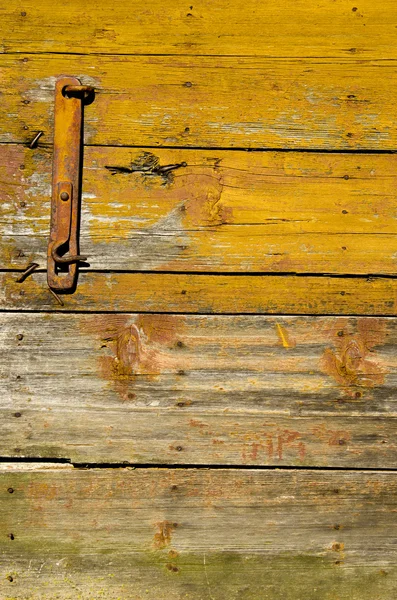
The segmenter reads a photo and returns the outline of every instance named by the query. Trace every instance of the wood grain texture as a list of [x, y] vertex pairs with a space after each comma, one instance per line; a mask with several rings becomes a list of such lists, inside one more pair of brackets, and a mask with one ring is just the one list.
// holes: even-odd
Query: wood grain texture
[[24, 468], [6, 464], [1, 471], [1, 565], [0, 588], [3, 600], [68, 600], [117, 599], [179, 600], [183, 599], [252, 600], [267, 598], [274, 600], [375, 600], [393, 600], [397, 583], [396, 540], [397, 481], [395, 474], [382, 472], [262, 471], [216, 470], [141, 470], [111, 469], [89, 470]]
[[55, 78], [65, 73], [80, 77], [83, 83], [96, 86], [97, 98], [85, 111], [85, 140], [87, 144], [149, 146], [217, 147], [354, 150], [358, 149], [395, 150], [397, 143], [394, 100], [397, 90], [397, 63], [393, 60], [274, 59], [249, 57], [125, 56], [20, 55], [1, 55], [0, 65], [2, 101], [0, 127], [0, 142], [30, 142], [38, 130], [44, 131], [46, 140], [51, 141], [53, 119], [52, 115]]
[[[88, 147], [85, 152], [83, 184], [81, 247], [92, 269], [149, 271], [263, 272], [336, 273], [366, 274], [371, 273], [396, 274], [397, 238], [397, 157], [389, 155], [331, 154], [182, 150], [157, 150]], [[51, 150], [42, 147], [32, 150], [19, 145], [5, 144], [0, 147], [0, 236], [0, 264], [3, 269], [23, 268], [30, 262], [36, 262], [45, 269], [49, 229], [51, 186]], [[165, 169], [186, 164], [170, 171]]]
[[222, 464], [393, 468], [397, 466], [396, 436], [397, 432], [397, 320], [388, 318], [216, 317], [177, 315], [131, 315], [23, 314], [1, 314], [0, 325], [0, 414], [3, 425], [0, 441], [0, 456], [66, 458], [82, 463]]
[[394, 0], [382, 0], [381, 7], [370, 0], [362, 0], [357, 4], [348, 0], [334, 2], [309, 0], [260, 1], [224, 0], [202, 0], [192, 5], [176, 0], [126, 3], [122, 0], [86, 0], [83, 5], [77, 0], [54, 4], [49, 0], [24, 0], [23, 5], [17, 0], [11, 0], [1, 6], [0, 15], [3, 29], [1, 50], [5, 52], [44, 52], [99, 53], [178, 54], [265, 55], [271, 57], [311, 56], [397, 58], [395, 46], [389, 42], [394, 38], [397, 24], [397, 10]]
[[63, 294], [61, 298], [62, 305], [52, 296], [47, 286], [45, 273], [34, 273], [22, 283], [16, 282], [22, 272], [0, 272], [0, 309], [5, 310], [55, 310], [88, 312], [103, 311], [179, 313], [289, 314], [393, 315], [397, 314], [397, 279], [380, 277], [332, 277], [326, 276], [224, 275], [140, 273], [105, 273], [80, 271], [77, 289], [73, 295]]

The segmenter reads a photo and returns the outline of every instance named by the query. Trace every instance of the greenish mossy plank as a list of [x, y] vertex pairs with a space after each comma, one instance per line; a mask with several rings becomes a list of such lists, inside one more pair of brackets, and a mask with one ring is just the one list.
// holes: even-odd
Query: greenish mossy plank
[[367, 472], [227, 470], [111, 469], [78, 470], [63, 466], [22, 465], [2, 465], [0, 478], [1, 534], [0, 594], [4, 600], [104, 599], [191, 600], [319, 600], [394, 600], [397, 589], [397, 556], [396, 541], [397, 479], [395, 473]]
[[[397, 155], [260, 152], [250, 153], [241, 151], [140, 149], [105, 147], [85, 147], [80, 246], [93, 270], [114, 270], [195, 272], [275, 272], [362, 274], [395, 274], [397, 250]], [[50, 216], [52, 148], [40, 146], [34, 150], [18, 144], [2, 144], [0, 148], [0, 269], [24, 268], [30, 261], [46, 267]]]
[[65, 73], [79, 77], [83, 84], [94, 85], [97, 91], [95, 101], [85, 109], [85, 140], [87, 144], [121, 146], [165, 146], [172, 147], [313, 149], [350, 150], [368, 149], [394, 151], [397, 144], [394, 101], [397, 91], [397, 60], [299, 58], [278, 59], [263, 57], [173, 56], [121, 56], [107, 55], [89, 56], [57, 54], [0, 54], [1, 87], [0, 142], [30, 143], [38, 131], [43, 130], [47, 144], [51, 142], [53, 127], [54, 86], [56, 78]]
[[118, 462], [162, 464], [224, 464], [393, 468], [397, 466], [396, 436], [397, 432], [397, 319], [391, 318], [217, 316], [105, 314], [60, 314], [2, 313], [0, 317], [0, 415], [2, 422], [0, 456], [68, 458], [75, 462]]

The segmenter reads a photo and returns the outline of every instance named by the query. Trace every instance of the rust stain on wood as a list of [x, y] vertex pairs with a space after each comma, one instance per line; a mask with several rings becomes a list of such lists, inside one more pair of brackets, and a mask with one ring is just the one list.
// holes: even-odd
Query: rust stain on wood
[[175, 369], [183, 357], [176, 358], [166, 351], [184, 344], [180, 340], [183, 334], [186, 319], [182, 316], [156, 315], [141, 315], [132, 318], [128, 315], [98, 315], [94, 322], [87, 320], [83, 321], [83, 329], [96, 336], [100, 344], [99, 349], [106, 353], [98, 357], [101, 377], [107, 381], [124, 401], [130, 401], [135, 399], [135, 394], [133, 390], [135, 376], [142, 375], [154, 379], [168, 369]]
[[172, 534], [175, 530], [178, 524], [167, 520], [156, 523], [155, 525], [158, 529], [154, 536], [154, 540], [153, 544], [156, 549], [163, 549], [171, 545]]
[[361, 392], [356, 388], [371, 388], [384, 384], [386, 373], [376, 357], [376, 347], [382, 345], [387, 336], [385, 320], [373, 319], [369, 320], [362, 318], [347, 323], [341, 319], [336, 321], [335, 326], [331, 334], [334, 347], [325, 349], [321, 362], [323, 370], [337, 382], [349, 396], [361, 397]]

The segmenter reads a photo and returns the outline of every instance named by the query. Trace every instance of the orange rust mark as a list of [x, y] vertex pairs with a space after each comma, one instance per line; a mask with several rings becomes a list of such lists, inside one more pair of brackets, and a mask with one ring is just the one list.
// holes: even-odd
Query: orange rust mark
[[253, 443], [252, 444], [251, 459], [254, 460], [256, 460], [258, 456], [258, 452], [259, 450], [262, 446], [263, 445], [255, 442]]
[[284, 348], [294, 348], [296, 345], [296, 341], [292, 338], [290, 336], [288, 332], [285, 327], [278, 323], [276, 323], [276, 327], [278, 336]]
[[300, 434], [296, 431], [288, 430], [287, 429], [277, 435], [277, 451], [279, 460], [283, 459], [283, 453], [284, 447], [288, 447], [292, 443], [299, 438], [300, 438]]
[[171, 563], [168, 563], [166, 566], [166, 568], [170, 571], [175, 573], [179, 572], [179, 568], [175, 565]]
[[324, 423], [311, 429], [314, 436], [322, 441], [326, 442], [330, 446], [343, 446], [349, 442], [351, 438], [351, 434], [349, 430], [344, 429], [336, 430], [328, 429]]
[[[184, 205], [185, 209], [182, 213], [183, 222], [186, 229], [209, 226], [215, 226], [233, 222], [233, 212], [231, 206], [225, 206], [221, 200], [224, 182], [221, 173], [215, 170], [207, 170], [207, 172], [201, 173], [195, 173], [192, 179], [193, 185], [189, 190], [190, 199]], [[187, 190], [183, 190], [185, 194]]]
[[165, 370], [176, 370], [185, 367], [183, 354], [178, 354], [176, 358], [169, 351], [184, 333], [185, 320], [184, 316], [166, 315], [96, 315], [95, 319], [84, 319], [83, 328], [98, 339], [100, 348], [104, 353], [98, 357], [100, 376], [111, 385], [124, 402], [136, 399], [136, 394], [130, 390], [134, 385], [136, 375], [144, 375], [150, 378], [156, 378]]
[[306, 453], [306, 448], [305, 443], [301, 441], [301, 442], [298, 443], [298, 454], [301, 461], [303, 461], [305, 457]]
[[267, 452], [269, 461], [272, 460], [274, 453], [274, 449], [273, 438], [272, 436], [268, 436], [266, 442]]
[[299, 460], [303, 461], [306, 455], [306, 444], [301, 438], [301, 434], [297, 431], [286, 429], [269, 433], [265, 433], [265, 441], [254, 441], [244, 444], [241, 455], [242, 459], [245, 463], [249, 460], [254, 461], [258, 461], [265, 452], [268, 460], [270, 463], [276, 459], [280, 460], [284, 460], [284, 454], [286, 449], [293, 453], [294, 452], [298, 455]]
[[343, 552], [344, 548], [344, 543], [340, 542], [333, 542], [331, 549], [336, 552]]
[[329, 375], [333, 377], [337, 383], [343, 387], [344, 391], [352, 397], [359, 397], [353, 387], [357, 386], [371, 388], [384, 383], [385, 377], [385, 369], [376, 358], [374, 348], [384, 343], [387, 334], [385, 320], [371, 318], [370, 320], [362, 318], [354, 320], [337, 319], [331, 335], [334, 347], [326, 349], [321, 360], [322, 369]]
[[59, 491], [58, 487], [54, 484], [50, 484], [39, 482], [29, 482], [27, 490], [27, 496], [31, 498], [36, 498], [42, 500], [51, 500], [55, 498], [59, 495]]
[[202, 422], [196, 419], [190, 419], [189, 421], [189, 425], [192, 427], [203, 428], [208, 427], [208, 424]]
[[172, 534], [177, 526], [177, 524], [166, 520], [155, 524], [159, 531], [154, 535], [154, 546], [158, 549], [163, 549], [171, 544]]

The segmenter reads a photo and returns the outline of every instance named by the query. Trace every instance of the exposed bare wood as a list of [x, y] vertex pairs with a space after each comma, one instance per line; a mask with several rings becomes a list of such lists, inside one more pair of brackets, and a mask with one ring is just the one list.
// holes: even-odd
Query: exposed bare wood
[[61, 457], [77, 462], [123, 462], [146, 463], [294, 465], [348, 467], [397, 467], [397, 449], [395, 441], [397, 430], [396, 388], [397, 382], [397, 320], [384, 318], [197, 317], [182, 315], [92, 315], [2, 314], [1, 319], [0, 413], [3, 426], [0, 442], [0, 456]]
[[[397, 157], [386, 155], [348, 155], [293, 153], [258, 153], [186, 150], [156, 150], [88, 147], [85, 152], [84, 189], [82, 208], [81, 247], [93, 269], [243, 272], [373, 273], [396, 274], [397, 224], [395, 217], [397, 202]], [[44, 148], [33, 150], [17, 145], [7, 144], [0, 147], [2, 162], [0, 166], [0, 233], [2, 237], [0, 260], [3, 269], [22, 268], [33, 261], [45, 268], [49, 230], [51, 177], [51, 151]]]
[[2, 117], [0, 121], [0, 141], [31, 143], [39, 130], [44, 132], [43, 141], [50, 142], [53, 128], [53, 102], [55, 78], [66, 72], [80, 78], [83, 84], [94, 85], [98, 91], [96, 100], [85, 112], [85, 140], [90, 144], [148, 146], [271, 148], [297, 149], [314, 148], [343, 150], [350, 149], [396, 150], [395, 99], [397, 91], [396, 60], [302, 59], [276, 60], [267, 58], [239, 57], [103, 56], [33, 55], [2, 55], [0, 59], [2, 104]]
[[101, 598], [112, 600], [123, 598], [158, 600], [200, 599], [227, 600], [269, 598], [276, 600], [335, 598], [342, 600], [392, 600], [397, 580], [396, 528], [397, 480], [393, 473], [299, 471], [177, 470], [134, 470], [106, 469], [85, 471], [57, 468], [37, 471], [6, 468], [1, 473], [1, 564], [0, 591], [4, 600], [67, 600]]

